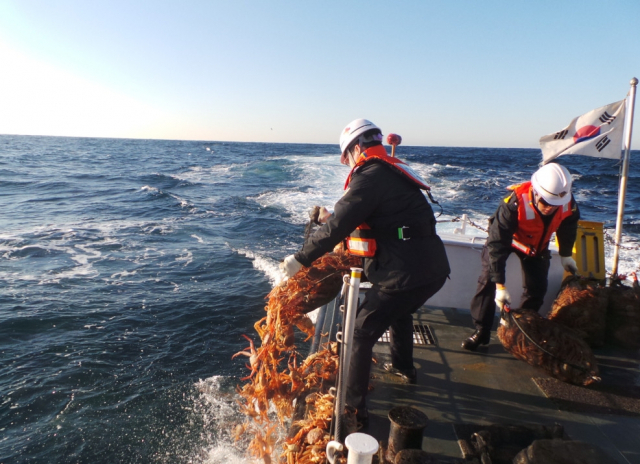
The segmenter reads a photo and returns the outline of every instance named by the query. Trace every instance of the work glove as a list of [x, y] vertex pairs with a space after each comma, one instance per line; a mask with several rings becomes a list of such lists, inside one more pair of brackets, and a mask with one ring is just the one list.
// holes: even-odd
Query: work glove
[[319, 215], [318, 217], [318, 221], [323, 224], [327, 222], [332, 213], [330, 212], [323, 206], [324, 207], [320, 207]]
[[576, 274], [578, 270], [577, 265], [574, 259], [570, 256], [566, 257], [562, 256], [564, 257], [561, 257], [561, 264], [565, 270], [565, 271], [569, 272], [573, 274]]
[[511, 300], [510, 295], [505, 286], [501, 288], [496, 288], [495, 298], [495, 302], [501, 311], [503, 309], [505, 304], [509, 306], [511, 305]]
[[315, 206], [310, 210], [309, 214], [311, 222], [319, 225], [326, 223], [331, 214], [324, 206], [320, 207], [321, 206]]
[[294, 255], [288, 255], [280, 265], [280, 268], [287, 277], [291, 277], [297, 273], [301, 269], [303, 265], [295, 259]]

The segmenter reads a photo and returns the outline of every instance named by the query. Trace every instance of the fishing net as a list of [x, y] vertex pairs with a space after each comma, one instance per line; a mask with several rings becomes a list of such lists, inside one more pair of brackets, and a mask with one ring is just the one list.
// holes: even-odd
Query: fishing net
[[[314, 335], [315, 328], [306, 313], [333, 300], [341, 290], [344, 275], [349, 273], [351, 267], [361, 267], [361, 259], [350, 255], [340, 248], [321, 257], [272, 290], [267, 296], [266, 315], [254, 325], [262, 344], [257, 349], [251, 341], [247, 349], [238, 353], [249, 357], [250, 374], [243, 379], [247, 382], [237, 390], [241, 398], [240, 405], [248, 420], [236, 428], [236, 437], [250, 436], [249, 451], [252, 456], [263, 459], [267, 464], [280, 445], [282, 450], [281, 458], [286, 458], [288, 463], [324, 463], [325, 455], [324, 450], [329, 439], [329, 429], [333, 408], [333, 396], [328, 393], [328, 387], [335, 382], [338, 368], [337, 344], [333, 342], [324, 345], [315, 353], [303, 360], [298, 352], [294, 327], [298, 328], [307, 340]], [[291, 424], [289, 436], [283, 437], [280, 430]]]
[[346, 252], [340, 250], [332, 253], [327, 253], [312, 263], [311, 267], [304, 267], [295, 275], [280, 286], [276, 286], [269, 295], [269, 305], [279, 305], [286, 309], [289, 314], [305, 314], [333, 300], [342, 287], [344, 274], [350, 273], [350, 267], [362, 267], [362, 259], [351, 255]]
[[518, 359], [522, 360], [535, 367], [541, 368], [554, 377], [560, 380], [577, 385], [588, 385], [598, 380], [598, 367], [592, 351], [586, 342], [571, 329], [561, 324], [544, 318], [532, 310], [511, 310], [503, 315], [497, 332], [498, 337], [505, 349]]
[[568, 276], [563, 282], [559, 293], [552, 306], [548, 319], [557, 322], [573, 329], [592, 347], [604, 346], [607, 306], [608, 302], [607, 293], [598, 281], [576, 276]]

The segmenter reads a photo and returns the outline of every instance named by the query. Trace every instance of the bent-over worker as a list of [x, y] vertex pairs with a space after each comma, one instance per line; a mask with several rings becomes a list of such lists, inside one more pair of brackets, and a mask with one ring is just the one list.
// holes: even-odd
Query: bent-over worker
[[571, 255], [577, 232], [577, 226], [580, 216], [578, 207], [571, 193], [572, 181], [569, 171], [559, 164], [551, 163], [542, 167], [533, 174], [530, 181], [508, 188], [513, 191], [499, 206], [489, 221], [489, 234], [481, 255], [482, 269], [476, 292], [470, 304], [471, 314], [476, 330], [472, 336], [462, 342], [462, 348], [474, 351], [481, 345], [488, 345], [495, 314], [496, 303], [501, 310], [505, 304], [511, 305], [511, 298], [505, 286], [506, 278], [505, 273], [507, 258], [514, 251], [521, 262], [524, 292], [520, 308], [538, 311], [542, 305], [547, 291], [550, 260], [549, 241], [555, 231], [558, 242], [561, 263], [565, 270], [575, 273], [578, 269]]

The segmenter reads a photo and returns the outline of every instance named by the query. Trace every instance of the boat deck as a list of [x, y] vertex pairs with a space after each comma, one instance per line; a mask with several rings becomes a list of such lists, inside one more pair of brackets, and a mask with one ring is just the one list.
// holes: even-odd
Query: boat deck
[[[378, 342], [374, 348], [375, 363], [372, 370], [371, 390], [368, 400], [370, 423], [363, 431], [384, 442], [389, 438], [390, 423], [387, 414], [393, 406], [412, 406], [426, 414], [430, 421], [424, 431], [422, 449], [442, 463], [464, 462], [458, 439], [456, 432], [468, 425], [508, 425], [525, 426], [561, 424], [566, 437], [596, 445], [620, 464], [627, 463], [640, 464], [640, 415], [604, 407], [599, 410], [581, 408], [581, 399], [578, 395], [572, 399], [573, 411], [560, 409], [557, 402], [547, 397], [535, 382], [533, 378], [552, 379], [545, 372], [516, 359], [504, 350], [494, 331], [489, 345], [471, 353], [460, 348], [462, 340], [473, 333], [469, 311], [425, 306], [414, 317], [414, 322], [429, 326], [435, 344], [414, 347], [414, 362], [418, 372], [417, 385], [408, 385], [382, 369], [382, 364], [390, 359], [387, 344]], [[604, 384], [609, 383], [623, 391], [638, 389], [640, 356], [638, 351], [605, 349], [595, 350]], [[572, 387], [585, 391], [590, 389], [579, 387]]]

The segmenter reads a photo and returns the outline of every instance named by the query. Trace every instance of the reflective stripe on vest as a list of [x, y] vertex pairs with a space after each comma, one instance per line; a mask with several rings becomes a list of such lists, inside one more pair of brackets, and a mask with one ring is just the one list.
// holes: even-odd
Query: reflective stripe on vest
[[365, 222], [362, 225], [358, 226], [354, 232], [347, 238], [346, 243], [347, 249], [351, 255], [370, 258], [374, 256], [377, 249], [377, 244], [375, 238], [364, 238], [357, 236], [359, 230], [367, 229], [370, 230], [370, 228]]
[[523, 244], [512, 238], [512, 247], [520, 251], [524, 254], [528, 256], [534, 256], [535, 254], [535, 249], [533, 249]]
[[535, 219], [536, 213], [534, 207], [530, 201], [529, 202], [529, 197], [528, 193], [523, 193], [521, 196], [521, 204], [524, 205], [525, 212], [525, 216], [527, 220], [531, 220]]

